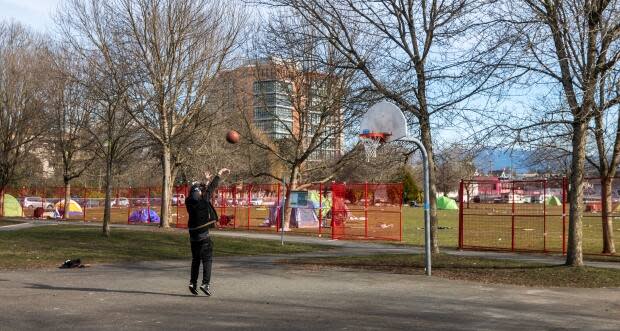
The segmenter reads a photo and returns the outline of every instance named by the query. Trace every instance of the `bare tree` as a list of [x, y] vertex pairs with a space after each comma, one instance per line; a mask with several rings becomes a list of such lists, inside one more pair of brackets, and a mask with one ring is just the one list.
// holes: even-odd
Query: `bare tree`
[[475, 153], [456, 144], [451, 144], [441, 149], [436, 155], [437, 175], [438, 173], [437, 184], [437, 189], [445, 195], [451, 192], [457, 191], [461, 179], [470, 179], [476, 171], [476, 168], [474, 163], [475, 157]]
[[56, 14], [56, 22], [61, 32], [61, 39], [75, 56], [86, 65], [83, 72], [72, 77], [80, 86], [86, 90], [88, 101], [92, 106], [90, 117], [91, 123], [87, 128], [93, 143], [93, 151], [105, 163], [105, 203], [102, 233], [106, 236], [110, 235], [111, 200], [115, 173], [119, 165], [126, 161], [131, 154], [145, 145], [143, 132], [127, 110], [131, 105], [128, 92], [132, 79], [131, 65], [121, 52], [122, 36], [116, 33], [113, 18], [110, 16], [113, 12], [99, 2], [68, 1]]
[[91, 124], [91, 113], [95, 106], [88, 98], [88, 91], [74, 77], [82, 75], [86, 64], [69, 52], [57, 49], [52, 51], [50, 55], [53, 59], [52, 80], [47, 92], [46, 108], [51, 120], [51, 132], [48, 138], [58, 159], [63, 178], [65, 211], [62, 218], [68, 218], [71, 199], [71, 181], [80, 176], [92, 163], [95, 157], [91, 149], [93, 140], [88, 128]]
[[176, 167], [184, 153], [183, 144], [190, 139], [192, 130], [203, 125], [208, 116], [201, 116], [207, 106], [209, 97], [208, 92], [214, 78], [223, 67], [237, 44], [245, 17], [239, 8], [223, 1], [207, 1], [177, 0], [159, 1], [119, 0], [116, 12], [120, 30], [127, 37], [126, 48], [126, 57], [135, 61], [138, 82], [129, 91], [134, 103], [131, 112], [135, 119], [150, 135], [158, 144], [163, 172], [162, 185], [161, 227], [168, 227], [172, 181], [176, 174]]
[[286, 170], [282, 173], [263, 172], [259, 174], [278, 180], [285, 177], [287, 188], [284, 209], [284, 227], [289, 228], [289, 218], [288, 206], [291, 191], [297, 189], [302, 175], [306, 181], [313, 178], [313, 173], [324, 173], [327, 167], [329, 175], [320, 181], [330, 180], [350, 155], [343, 155], [343, 134], [346, 128], [351, 126], [360, 115], [348, 107], [351, 97], [351, 86], [354, 79], [354, 71], [342, 67], [342, 58], [331, 45], [315, 35], [312, 27], [302, 30], [290, 28], [296, 19], [278, 15], [268, 24], [260, 41], [258, 49], [264, 58], [252, 61], [253, 93], [253, 108], [243, 110], [244, 129], [245, 137], [249, 143], [266, 152], [276, 159]]
[[123, 163], [138, 150], [143, 148], [147, 143], [144, 134], [127, 110], [129, 105], [125, 81], [120, 77], [121, 73], [112, 73], [105, 69], [114, 69], [111, 65], [92, 66], [100, 70], [91, 71], [89, 79], [86, 83], [89, 89], [89, 95], [96, 102], [92, 114], [93, 122], [89, 129], [95, 143], [94, 151], [105, 163], [105, 204], [102, 234], [110, 236], [110, 226], [112, 191], [114, 184], [114, 175], [119, 165]]
[[245, 18], [243, 10], [224, 1], [188, 0], [126, 0], [104, 1], [92, 0], [86, 5], [74, 0], [71, 6], [77, 14], [82, 13], [80, 30], [84, 34], [96, 34], [96, 26], [89, 22], [97, 12], [101, 12], [111, 28], [108, 38], [96, 42], [99, 52], [112, 44], [122, 61], [117, 57], [112, 63], [116, 65], [129, 63], [131, 67], [115, 70], [119, 72], [126, 70], [131, 73], [131, 83], [128, 88], [128, 110], [135, 121], [154, 140], [163, 173], [162, 186], [161, 227], [169, 227], [171, 192], [173, 180], [187, 150], [185, 143], [190, 140], [194, 129], [204, 126], [210, 117], [205, 115], [210, 96], [208, 92], [215, 76], [225, 65], [236, 47]]
[[620, 114], [617, 103], [613, 100], [620, 100], [620, 84], [618, 68], [614, 68], [606, 77], [602, 77], [598, 83], [597, 96], [594, 106], [594, 125], [592, 129], [596, 146], [597, 156], [596, 162], [590, 155], [586, 154], [587, 161], [597, 170], [601, 180], [602, 226], [603, 248], [602, 253], [607, 254], [615, 254], [616, 252], [613, 236], [613, 217], [610, 216], [613, 210], [612, 197], [613, 180], [616, 174], [620, 161]]
[[[46, 86], [48, 74], [46, 69], [49, 63], [46, 59], [44, 52], [44, 43], [20, 24], [0, 22], [0, 192], [9, 184], [19, 176], [20, 163], [27, 160], [26, 155], [32, 151], [33, 143], [46, 131], [44, 111], [43, 113], [45, 97], [42, 92]], [[0, 199], [4, 198], [0, 194]]]
[[467, 101], [475, 96], [481, 97], [510, 76], [496, 75], [497, 66], [489, 64], [501, 58], [506, 50], [492, 46], [485, 40], [487, 22], [482, 10], [487, 3], [465, 0], [443, 1], [384, 0], [380, 1], [338, 0], [272, 0], [267, 2], [277, 6], [286, 6], [293, 9], [296, 14], [304, 18], [303, 23], [313, 26], [347, 61], [347, 66], [362, 72], [368, 82], [368, 88], [393, 101], [417, 122], [422, 143], [429, 154], [430, 170], [431, 236], [433, 252], [438, 252], [436, 200], [436, 187], [437, 179], [434, 155], [432, 128], [443, 120], [450, 124], [460, 118], [470, 120], [477, 109], [467, 105]]
[[[570, 165], [571, 155], [564, 150], [548, 146], [538, 146], [531, 149], [527, 158], [525, 161], [525, 165], [529, 167], [529, 172], [534, 172], [542, 176], [569, 176], [570, 172]], [[570, 140], [566, 142], [570, 145]]]
[[[410, 151], [401, 146], [395, 144], [386, 146], [377, 150], [377, 157], [368, 159], [361, 148], [359, 151], [353, 151], [347, 161], [335, 175], [336, 180], [347, 182], [386, 182], [399, 181], [403, 180], [405, 172], [411, 169], [402, 166], [410, 160]], [[381, 172], [376, 170], [381, 168]]]
[[[597, 94], [597, 86], [616, 70], [620, 56], [620, 24], [619, 5], [617, 1], [595, 1], [525, 0], [521, 3], [507, 2], [498, 8], [505, 11], [500, 21], [506, 23], [506, 30], [515, 31], [515, 49], [526, 52], [512, 64], [519, 68], [535, 73], [539, 76], [535, 81], [546, 86], [556, 87], [561, 93], [566, 109], [536, 123], [529, 124], [524, 128], [541, 128], [543, 124], [563, 135], [569, 131], [571, 159], [569, 201], [570, 205], [569, 230], [566, 264], [572, 266], [583, 266], [582, 248], [583, 184], [586, 155], [587, 137], [590, 123], [596, 114]], [[611, 106], [620, 101], [615, 98], [606, 102]]]

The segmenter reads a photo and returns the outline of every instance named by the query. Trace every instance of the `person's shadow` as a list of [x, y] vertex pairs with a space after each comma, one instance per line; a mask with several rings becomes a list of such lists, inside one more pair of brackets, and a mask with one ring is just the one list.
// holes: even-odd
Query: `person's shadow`
[[140, 294], [155, 295], [165, 296], [180, 297], [195, 297], [195, 295], [189, 294], [177, 294], [171, 293], [153, 292], [147, 291], [125, 290], [114, 289], [98, 288], [67, 287], [60, 286], [56, 286], [41, 284], [31, 283], [27, 284], [27, 288], [34, 289], [46, 290], [67, 291], [93, 292], [112, 293]]

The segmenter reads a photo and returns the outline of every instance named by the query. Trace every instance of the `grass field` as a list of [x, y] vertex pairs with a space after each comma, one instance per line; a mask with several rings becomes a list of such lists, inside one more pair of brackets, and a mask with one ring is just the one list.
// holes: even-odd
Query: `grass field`
[[[15, 231], [0, 232], [0, 269], [50, 267], [57, 266], [67, 259], [81, 258], [82, 263], [122, 262], [153, 260], [187, 259], [191, 257], [188, 236], [184, 233], [152, 229], [154, 231], [113, 229], [111, 238], [106, 238], [101, 235], [101, 230], [97, 227], [66, 225], [36, 227]], [[282, 246], [276, 241], [238, 239], [215, 237], [214, 242], [215, 256], [238, 255], [254, 255], [307, 252], [328, 248], [324, 246], [291, 243]]]
[[[514, 241], [515, 250], [525, 250], [562, 252], [562, 234], [563, 228], [561, 207], [552, 207], [539, 204], [517, 204], [516, 209]], [[483, 247], [502, 250], [511, 250], [513, 246], [511, 204], [472, 204], [471, 209], [466, 209], [464, 221], [464, 243], [466, 247]], [[372, 207], [366, 213], [361, 206], [350, 205], [349, 209], [354, 218], [348, 221], [344, 238], [362, 238], [367, 235], [376, 239], [393, 240], [400, 238], [400, 229], [401, 215], [397, 207]], [[264, 207], [254, 207], [226, 208], [218, 207], [218, 212], [222, 215], [235, 216], [235, 228], [276, 232], [276, 228], [262, 227], [263, 222], [269, 217], [269, 209]], [[416, 245], [424, 245], [423, 209], [404, 206], [402, 210], [402, 238], [404, 243]], [[602, 239], [600, 214], [586, 212], [583, 223], [583, 246], [585, 254], [599, 254], [602, 250]], [[438, 233], [440, 247], [458, 248], [458, 211], [438, 210], [439, 228]], [[126, 224], [128, 214], [141, 207], [135, 207], [131, 211], [126, 208], [112, 208], [112, 223]], [[86, 217], [74, 216], [76, 220], [86, 220], [92, 222], [100, 222], [103, 217], [103, 208], [86, 208]], [[174, 206], [172, 210], [172, 223], [186, 224], [187, 216], [184, 206]], [[318, 228], [293, 228], [292, 233], [318, 234]], [[615, 232], [615, 237], [620, 239], [620, 223], [616, 220]], [[541, 214], [546, 207], [546, 228], [543, 228]], [[321, 229], [323, 236], [331, 236], [331, 228]], [[367, 226], [363, 221], [367, 216], [368, 220]], [[620, 246], [620, 240], [616, 239], [616, 244]], [[151, 206], [158, 212], [158, 206]], [[613, 219], [620, 220], [620, 216]]]
[[13, 225], [21, 223], [21, 222], [13, 220], [6, 220], [0, 219], [0, 227], [2, 226]]
[[[585, 288], [620, 287], [620, 270], [614, 269], [592, 268], [576, 268], [554, 265], [548, 265], [516, 261], [485, 259], [481, 258], [453, 256], [444, 254], [433, 255], [433, 276], [451, 279], [466, 280], [487, 283], [497, 283], [527, 286], [552, 287], [580, 287]], [[345, 257], [333, 257], [294, 259], [281, 262], [290, 264], [305, 265], [313, 268], [332, 267], [355, 268], [407, 274], [424, 274], [424, 256], [420, 254], [393, 255], [380, 255]]]
[[[464, 217], [465, 236], [464, 241], [465, 246], [481, 246], [500, 249], [511, 249], [511, 237], [512, 217], [507, 212], [511, 210], [491, 204], [486, 206], [489, 210], [488, 214], [478, 213]], [[515, 250], [537, 250], [541, 251], [545, 248], [549, 251], [562, 252], [562, 210], [558, 207], [547, 207], [546, 230], [543, 226], [541, 217], [515, 216]], [[403, 242], [422, 246], [424, 242], [423, 208], [403, 207]], [[601, 215], [596, 213], [586, 213], [583, 222], [583, 249], [586, 254], [600, 254], [602, 249]], [[458, 248], [458, 211], [438, 210], [439, 228], [438, 232], [440, 247]], [[614, 231], [616, 247], [620, 250], [620, 217], [615, 217]], [[542, 208], [538, 205], [533, 207], [525, 205], [531, 209], [521, 210], [521, 215], [529, 215], [539, 212], [532, 208]], [[566, 229], [568, 232], [568, 216], [566, 222]], [[544, 230], [548, 233], [545, 240], [544, 236]], [[465, 211], [466, 216], [471, 211]]]
[[[424, 219], [423, 208], [414, 208], [405, 206], [403, 209], [403, 241], [406, 243], [416, 245], [424, 245]], [[441, 247], [445, 247], [454, 248], [458, 247], [458, 211], [438, 210], [439, 227], [441, 228], [438, 232], [439, 243]]]

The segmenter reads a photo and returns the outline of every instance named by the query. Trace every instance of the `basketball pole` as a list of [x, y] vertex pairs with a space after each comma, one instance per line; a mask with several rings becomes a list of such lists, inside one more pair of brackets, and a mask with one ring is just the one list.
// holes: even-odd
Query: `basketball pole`
[[426, 150], [421, 141], [416, 138], [407, 136], [398, 140], [414, 143], [419, 149], [422, 155], [423, 162], [424, 188], [424, 219], [425, 241], [425, 273], [427, 276], [431, 276], [431, 256], [430, 215], [430, 187], [429, 168], [428, 155]]
[[376, 151], [380, 144], [393, 141], [403, 141], [413, 143], [418, 147], [422, 155], [424, 176], [424, 218], [425, 240], [425, 274], [431, 277], [431, 244], [430, 199], [430, 171], [429, 166], [428, 153], [424, 146], [419, 139], [413, 137], [408, 134], [407, 121], [401, 109], [393, 103], [384, 100], [373, 105], [364, 115], [360, 123], [360, 136], [363, 140], [365, 150], [367, 158], [372, 157], [376, 157]]
[[[282, 208], [280, 211], [280, 222], [281, 246], [284, 246], [284, 228], [285, 212], [284, 207], [286, 204], [286, 200], [285, 202], [283, 198], [283, 203]], [[286, 184], [286, 180], [283, 176], [282, 180], [283, 186], [286, 191], [284, 192], [289, 192]], [[280, 208], [280, 206], [277, 206], [276, 211], [276, 219], [277, 217], [278, 211]], [[285, 197], [286, 195], [288, 193], [285, 193]]]

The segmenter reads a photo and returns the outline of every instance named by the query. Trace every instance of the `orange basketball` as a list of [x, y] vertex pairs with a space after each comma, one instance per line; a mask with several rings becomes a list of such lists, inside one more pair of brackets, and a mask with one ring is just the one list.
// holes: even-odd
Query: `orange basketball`
[[238, 132], [234, 130], [230, 130], [226, 135], [226, 139], [228, 143], [235, 144], [239, 142], [240, 138], [240, 136]]

